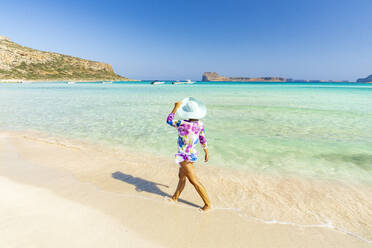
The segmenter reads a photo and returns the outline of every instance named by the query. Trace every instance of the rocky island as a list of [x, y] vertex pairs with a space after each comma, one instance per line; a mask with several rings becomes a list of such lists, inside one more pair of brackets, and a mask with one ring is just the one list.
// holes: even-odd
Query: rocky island
[[220, 76], [218, 73], [214, 72], [204, 72], [202, 77], [202, 81], [223, 81], [242, 82], [250, 82], [248, 81], [254, 82], [258, 81], [265, 82], [286, 82], [287, 80], [286, 78], [278, 77], [261, 77], [257, 78], [245, 77], [228, 77]]
[[372, 83], [372, 75], [367, 76], [369, 77], [357, 79], [357, 82], [360, 83]]
[[[350, 81], [344, 80], [316, 80], [296, 79], [280, 77], [228, 77], [222, 76], [215, 72], [204, 72], [202, 76], [202, 81], [209, 82], [209, 81], [218, 82], [228, 81], [231, 82], [278, 82], [299, 83], [337, 83], [342, 82], [346, 83]], [[370, 81], [372, 81], [372, 74], [370, 77]]]
[[4, 36], [0, 36], [0, 81], [78, 81], [102, 81], [107, 80], [114, 81], [128, 81], [129, 79], [116, 74], [113, 70], [111, 65], [104, 63], [92, 61], [66, 55], [50, 52], [41, 51], [23, 46], [13, 42], [8, 38]]

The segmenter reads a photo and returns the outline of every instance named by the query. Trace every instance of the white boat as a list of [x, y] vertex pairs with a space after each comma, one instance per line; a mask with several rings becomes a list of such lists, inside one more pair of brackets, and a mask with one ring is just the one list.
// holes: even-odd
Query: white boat
[[66, 83], [70, 84], [75, 84], [77, 82], [72, 81], [70, 81]]
[[114, 82], [110, 81], [102, 81], [103, 84], [112, 84]]
[[188, 84], [194, 84], [195, 82], [196, 81], [187, 80], [183, 83]]
[[173, 84], [192, 84], [196, 82], [189, 80], [185, 80], [187, 81], [177, 81], [171, 83]]
[[165, 84], [165, 82], [163, 81], [158, 81], [156, 80], [154, 81], [150, 84], [155, 85]]

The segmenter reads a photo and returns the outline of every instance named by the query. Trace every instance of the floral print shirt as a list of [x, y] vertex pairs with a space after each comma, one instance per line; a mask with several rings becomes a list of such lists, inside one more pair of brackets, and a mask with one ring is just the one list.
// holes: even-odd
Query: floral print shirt
[[197, 157], [197, 152], [195, 148], [198, 142], [202, 145], [204, 149], [207, 148], [207, 142], [205, 136], [205, 132], [203, 122], [199, 121], [174, 120], [174, 113], [169, 113], [167, 120], [167, 124], [177, 128], [179, 134], [177, 144], [178, 142], [178, 153], [175, 155], [181, 157], [184, 161], [188, 161], [192, 162], [196, 161]]

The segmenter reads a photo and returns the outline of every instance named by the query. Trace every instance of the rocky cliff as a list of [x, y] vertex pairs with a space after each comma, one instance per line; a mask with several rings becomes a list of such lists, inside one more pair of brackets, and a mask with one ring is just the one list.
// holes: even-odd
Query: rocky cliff
[[218, 73], [214, 72], [204, 72], [202, 77], [202, 81], [228, 81], [228, 78], [226, 77], [220, 76]]
[[214, 72], [205, 72], [202, 77], [202, 81], [224, 81], [243, 82], [255, 81], [270, 82], [284, 82], [288, 80], [286, 78], [278, 77], [261, 77], [257, 78], [243, 77], [228, 77], [220, 76], [218, 73]]
[[4, 36], [0, 36], [0, 79], [33, 80], [51, 80], [60, 81], [71, 80], [85, 80], [89, 81], [110, 80], [117, 80], [124, 81], [128, 79], [115, 73], [109, 64], [87, 60], [61, 54], [41, 51], [22, 46], [13, 42], [8, 38]]
[[369, 75], [369, 76], [365, 78], [361, 78], [357, 80], [357, 82], [366, 83], [372, 83], [372, 75]]

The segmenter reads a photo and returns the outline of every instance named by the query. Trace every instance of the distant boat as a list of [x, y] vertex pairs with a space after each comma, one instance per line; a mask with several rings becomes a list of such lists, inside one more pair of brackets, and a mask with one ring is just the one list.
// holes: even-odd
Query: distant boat
[[68, 84], [75, 84], [77, 82], [71, 81], [69, 81]]
[[11, 80], [0, 80], [0, 82], [13, 83], [25, 83], [21, 80], [15, 80], [9, 79]]
[[192, 84], [196, 82], [189, 80], [185, 80], [187, 81], [177, 81], [171, 83], [173, 84]]
[[112, 84], [114, 82], [110, 81], [102, 81], [103, 84]]
[[166, 83], [163, 81], [154, 80], [156, 81], [154, 81], [150, 84], [154, 85], [158, 85]]
[[185, 84], [194, 84], [196, 82], [189, 80], [187, 80], [186, 79]]

